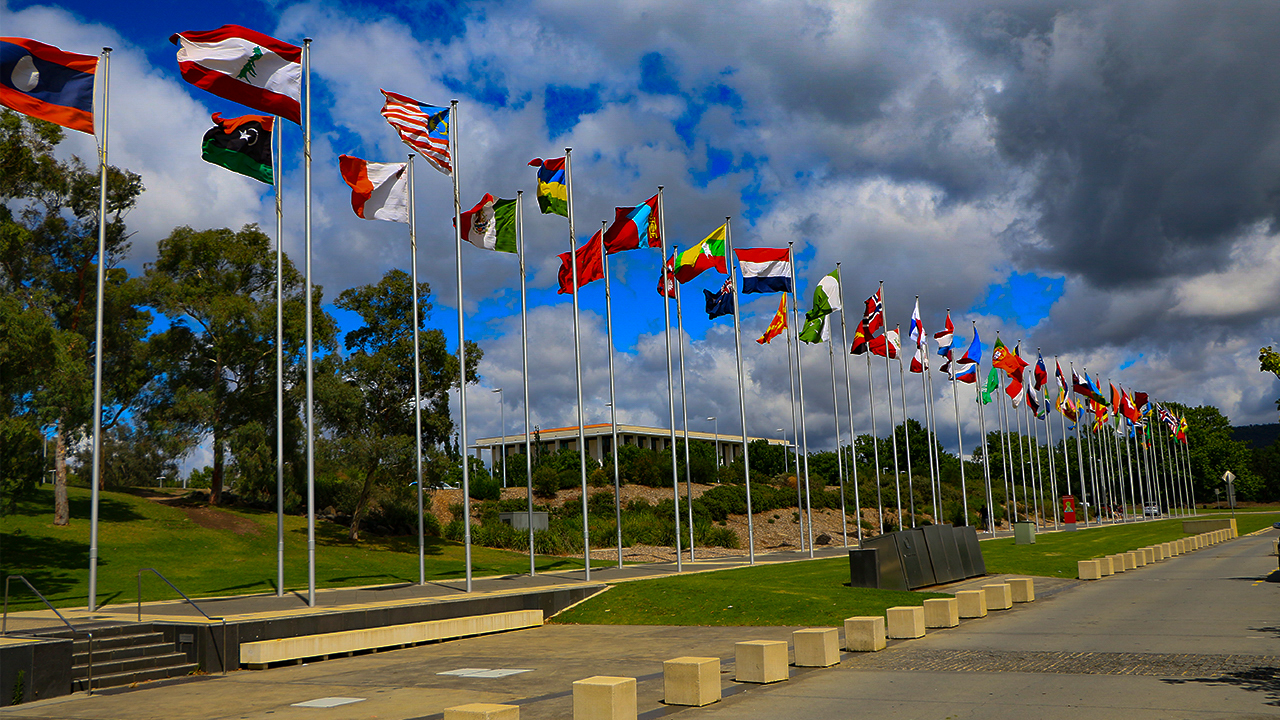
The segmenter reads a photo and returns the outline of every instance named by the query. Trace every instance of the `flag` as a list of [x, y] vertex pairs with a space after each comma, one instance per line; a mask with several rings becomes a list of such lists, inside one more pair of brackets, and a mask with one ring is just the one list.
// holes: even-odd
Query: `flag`
[[1120, 400], [1121, 402], [1120, 392], [1113, 383], [1109, 383], [1110, 389], [1110, 405], [1118, 411], [1120, 407]]
[[993, 348], [992, 361], [992, 366], [1005, 371], [1011, 378], [1015, 375], [1021, 376], [1022, 370], [1028, 365], [1016, 353], [1010, 351], [998, 337]]
[[658, 195], [634, 207], [615, 207], [615, 221], [605, 230], [604, 241], [607, 254], [640, 248], [643, 227], [643, 236], [649, 240], [649, 247], [660, 247], [660, 242], [655, 246], [651, 238], [659, 237], [656, 224]]
[[[995, 368], [991, 368], [988, 374], [985, 386], [981, 392], [981, 402], [983, 406], [992, 402], [994, 392], [999, 389], [999, 371]], [[965, 372], [976, 372], [977, 365], [971, 365]]]
[[950, 352], [952, 348], [954, 340], [954, 327], [948, 310], [945, 322], [944, 329], [933, 336], [938, 345], [937, 355], [950, 358]]
[[917, 299], [912, 313], [910, 319], [909, 336], [916, 347], [920, 347], [924, 336], [924, 331], [920, 317], [919, 304]]
[[179, 46], [177, 57], [181, 74], [184, 80], [213, 94], [270, 115], [278, 115], [301, 125], [301, 48], [237, 25], [225, 25], [215, 30], [177, 33], [170, 37], [171, 42]]
[[851, 354], [858, 355], [862, 355], [869, 351], [871, 339], [870, 334], [866, 329], [865, 323], [860, 321], [855, 331], [850, 351]]
[[1131, 422], [1136, 423], [1140, 421], [1140, 415], [1125, 391], [1121, 390], [1120, 402], [1118, 408], [1120, 414]]
[[1059, 363], [1055, 361], [1056, 371], [1056, 377], [1061, 393], [1066, 393], [1069, 387]]
[[371, 163], [356, 157], [341, 155], [339, 159], [342, 177], [352, 189], [352, 206], [357, 216], [363, 218], [408, 223], [408, 183], [405, 163]]
[[977, 364], [969, 365], [955, 375], [957, 381], [969, 384], [975, 384], [977, 380]]
[[882, 295], [882, 290], [878, 289], [876, 293], [870, 297], [865, 302], [864, 317], [863, 321], [867, 330], [868, 337], [872, 336], [877, 331], [884, 325]]
[[1077, 420], [1077, 411], [1075, 406], [1069, 396], [1065, 387], [1059, 390], [1056, 406], [1059, 412], [1065, 417], [1073, 422]]
[[1005, 391], [1011, 399], [1015, 408], [1020, 406], [1020, 398], [1024, 385], [1021, 371], [1016, 375], [1009, 375], [1009, 382], [1006, 387]]
[[1036, 393], [1032, 387], [1027, 386], [1024, 393], [1026, 403], [1036, 417], [1040, 418], [1044, 416], [1041, 410], [1042, 406]]
[[[601, 234], [598, 230], [587, 243], [577, 249], [574, 253], [579, 288], [590, 282], [604, 278]], [[566, 252], [558, 255], [562, 262], [558, 275], [559, 289], [557, 294], [570, 294], [574, 292], [573, 283], [573, 269], [570, 265], [570, 253]]]
[[787, 316], [786, 301], [787, 297], [785, 294], [780, 297], [780, 302], [779, 307], [766, 331], [756, 342], [760, 344], [767, 344], [774, 338], [781, 334], [787, 327]]
[[1089, 377], [1086, 372], [1083, 378], [1075, 373], [1073, 369], [1072, 387], [1073, 391], [1093, 401], [1098, 402], [1105, 403], [1105, 399]]
[[490, 194], [486, 193], [480, 202], [469, 211], [461, 213], [462, 238], [479, 248], [512, 253], [517, 253], [515, 221], [515, 200], [496, 199]]
[[790, 292], [792, 289], [793, 275], [789, 249], [763, 248], [735, 249], [743, 280], [742, 294], [757, 293]]
[[1182, 415], [1178, 421], [1177, 438], [1185, 444], [1187, 441], [1187, 432], [1189, 428], [1185, 415]]
[[838, 269], [824, 276], [815, 287], [812, 307], [806, 314], [806, 322], [798, 338], [806, 343], [819, 343], [829, 339], [830, 333], [826, 320], [831, 313], [841, 309], [839, 285], [839, 273]]
[[720, 291], [714, 294], [707, 290], [703, 290], [706, 301], [706, 310], [710, 319], [726, 315], [730, 315], [734, 312], [733, 297], [734, 286], [732, 278], [728, 278], [725, 282]]
[[270, 185], [274, 182], [272, 164], [272, 146], [271, 142], [274, 118], [265, 116], [249, 115], [227, 119], [222, 118], [220, 113], [215, 113], [211, 116], [215, 126], [205, 133], [202, 144], [202, 159], [211, 163]]
[[1039, 390], [1047, 384], [1048, 380], [1047, 369], [1044, 362], [1043, 356], [1038, 351], [1038, 359], [1034, 371], [1034, 386], [1036, 390]]
[[407, 146], [416, 151], [431, 165], [446, 175], [452, 175], [449, 135], [450, 121], [450, 108], [427, 105], [406, 96], [380, 89], [385, 98], [381, 114], [396, 131]]
[[566, 175], [565, 171], [566, 157], [551, 159], [534, 158], [527, 165], [539, 168], [537, 175], [537, 189], [536, 194], [541, 214], [556, 214], [567, 217], [568, 216]]
[[917, 374], [921, 374], [927, 367], [927, 352], [922, 345], [917, 347], [910, 363], [909, 372]]
[[23, 114], [89, 134], [94, 134], [94, 86], [98, 57], [65, 52], [53, 46], [33, 40], [14, 37], [0, 37], [0, 104]]
[[1136, 409], [1142, 411], [1148, 404], [1148, 399], [1149, 397], [1147, 393], [1135, 391], [1133, 394], [1133, 402]]
[[714, 269], [723, 274], [728, 274], [725, 258], [726, 225], [721, 225], [701, 242], [678, 255], [675, 264], [675, 276], [680, 283], [687, 283], [708, 269]]
[[660, 274], [659, 280], [656, 288], [658, 293], [664, 297], [674, 299], [676, 296], [676, 279], [672, 269], [675, 256], [674, 254], [666, 263]]
[[[955, 362], [961, 365], [977, 364], [981, 362], [982, 354], [982, 345], [980, 337], [975, 328], [975, 335], [969, 347], [966, 351], [964, 356]], [[999, 339], [996, 344], [999, 346]], [[994, 362], [994, 354], [993, 356], [993, 364]]]
[[886, 355], [886, 344], [889, 358], [897, 358], [901, 347], [900, 338], [897, 329], [885, 331], [885, 333], [872, 339], [869, 343], [869, 348], [872, 354], [882, 357]]

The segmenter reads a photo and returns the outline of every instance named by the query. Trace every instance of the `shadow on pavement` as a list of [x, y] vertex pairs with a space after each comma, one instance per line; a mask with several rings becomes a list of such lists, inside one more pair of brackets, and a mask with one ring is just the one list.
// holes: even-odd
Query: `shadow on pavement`
[[1258, 666], [1245, 670], [1226, 673], [1218, 677], [1185, 679], [1164, 679], [1163, 682], [1172, 685], [1193, 683], [1214, 686], [1226, 686], [1237, 687], [1250, 692], [1265, 692], [1268, 699], [1267, 705], [1280, 707], [1280, 668], [1273, 666]]

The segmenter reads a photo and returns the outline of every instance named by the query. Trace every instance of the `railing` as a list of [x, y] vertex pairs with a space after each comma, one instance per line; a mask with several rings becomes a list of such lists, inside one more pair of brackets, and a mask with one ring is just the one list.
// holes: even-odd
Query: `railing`
[[153, 568], [141, 568], [137, 574], [137, 590], [138, 594], [137, 607], [137, 616], [138, 622], [142, 622], [141, 582], [142, 574], [149, 571], [153, 573], [179, 595], [209, 622], [220, 621], [222, 626], [222, 646], [219, 656], [222, 674], [226, 674], [227, 655], [226, 634], [226, 621], [224, 617], [215, 618], [208, 615], [198, 605], [157, 570]]
[[3, 615], [0, 619], [0, 636], [7, 636], [7, 611], [9, 595], [9, 582], [13, 579], [18, 579], [48, 607], [72, 632], [73, 638], [80, 633], [84, 633], [88, 640], [88, 673], [87, 684], [88, 694], [92, 695], [93, 669], [93, 635], [91, 631], [85, 631], [77, 630], [25, 577], [18, 575], [10, 575], [5, 578], [5, 583], [3, 607]]

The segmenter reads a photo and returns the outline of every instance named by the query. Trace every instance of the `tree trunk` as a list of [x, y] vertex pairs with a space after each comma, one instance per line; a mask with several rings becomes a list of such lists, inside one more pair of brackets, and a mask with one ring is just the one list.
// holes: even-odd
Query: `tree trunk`
[[55, 526], [69, 526], [69, 506], [67, 494], [67, 484], [66, 447], [63, 422], [59, 420], [56, 424], [55, 437], [55, 473], [54, 486], [55, 508], [54, 522]]
[[375, 464], [367, 473], [352, 516], [350, 527], [349, 538], [352, 540], [359, 540], [359, 529], [361, 520], [368, 503], [368, 500], [371, 493], [376, 472], [377, 467]]
[[211, 481], [210, 503], [214, 505], [220, 504], [223, 486], [224, 458], [224, 450], [220, 431], [215, 427], [213, 442], [213, 467]]

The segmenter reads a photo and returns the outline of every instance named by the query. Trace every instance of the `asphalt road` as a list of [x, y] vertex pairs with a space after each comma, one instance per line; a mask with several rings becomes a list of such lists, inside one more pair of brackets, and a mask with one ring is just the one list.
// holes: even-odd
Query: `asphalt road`
[[[592, 675], [637, 676], [640, 720], [676, 715], [689, 720], [819, 720], [854, 717], [903, 718], [1236, 718], [1280, 716], [1280, 584], [1264, 581], [1277, 566], [1271, 530], [1095, 582], [1059, 584], [1046, 598], [911, 641], [894, 641], [885, 652], [845, 655], [832, 669], [791, 669], [791, 680], [764, 687], [733, 683], [733, 643], [753, 639], [788, 639], [792, 628], [602, 627], [559, 625], [257, 672], [245, 671], [86, 697], [82, 694], [0, 709], [0, 718], [165, 719], [440, 718], [444, 708], [470, 702], [519, 703], [524, 720], [572, 717], [571, 682]], [[724, 701], [700, 710], [662, 706], [661, 661], [683, 655], [721, 656]], [[357, 700], [333, 707], [297, 707], [301, 703], [336, 698]]]

